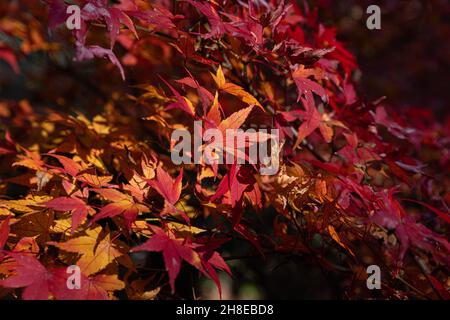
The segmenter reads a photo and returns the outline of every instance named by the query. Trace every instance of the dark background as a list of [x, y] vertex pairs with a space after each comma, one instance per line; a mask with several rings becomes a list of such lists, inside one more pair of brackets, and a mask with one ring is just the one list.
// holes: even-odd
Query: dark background
[[[334, 1], [330, 0], [318, 0], [310, 3], [317, 2], [322, 9], [318, 14], [330, 25], [336, 25], [338, 32], [338, 38], [345, 42], [350, 50], [355, 54], [362, 73], [360, 78], [361, 90], [368, 98], [373, 99], [383, 96], [387, 96], [387, 102], [397, 107], [431, 107], [440, 117], [444, 113], [449, 116], [450, 86], [449, 80], [450, 64], [450, 0], [388, 0], [384, 1], [362, 0], [357, 1], [347, 0]], [[366, 25], [366, 8], [373, 3], [381, 7], [381, 30], [367, 30]]]

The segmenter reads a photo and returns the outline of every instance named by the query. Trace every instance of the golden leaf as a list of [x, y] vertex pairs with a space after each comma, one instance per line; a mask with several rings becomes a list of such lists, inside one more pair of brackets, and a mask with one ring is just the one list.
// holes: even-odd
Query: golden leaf
[[328, 231], [333, 240], [335, 241], [341, 246], [345, 249], [353, 256], [355, 256], [353, 252], [347, 245], [342, 242], [338, 234], [333, 226], [329, 225], [328, 226]]
[[226, 83], [226, 81], [224, 76], [223, 71], [220, 65], [216, 73], [216, 75], [212, 74], [211, 74], [213, 78], [216, 83], [217, 86], [220, 90]]
[[97, 231], [95, 230], [90, 232], [87, 236], [83, 236], [71, 239], [66, 242], [61, 243], [55, 242], [49, 242], [47, 243], [68, 252], [71, 252], [81, 254], [80, 258], [77, 262], [77, 264], [83, 272], [87, 276], [97, 273], [105, 268], [117, 258], [124, 254], [117, 249], [115, 245], [111, 242], [109, 234], [97, 244], [98, 240]]

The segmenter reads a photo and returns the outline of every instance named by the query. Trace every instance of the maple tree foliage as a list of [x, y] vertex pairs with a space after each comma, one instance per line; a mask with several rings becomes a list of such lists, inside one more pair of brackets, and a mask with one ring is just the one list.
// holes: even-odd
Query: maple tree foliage
[[[221, 295], [221, 274], [232, 276], [233, 268], [227, 263], [234, 240], [249, 243], [247, 254], [265, 257], [275, 252], [288, 258], [298, 257], [344, 278], [342, 297], [425, 298], [448, 299], [450, 198], [448, 174], [450, 167], [449, 124], [439, 124], [424, 108], [404, 116], [380, 100], [367, 102], [358, 92], [353, 76], [358, 64], [355, 58], [336, 37], [336, 29], [320, 23], [316, 10], [292, 1], [238, 1], [44, 0], [24, 0], [0, 3], [0, 59], [6, 62], [14, 73], [44, 86], [31, 100], [4, 99], [0, 103], [1, 136], [0, 147], [0, 296], [27, 299], [149, 299], [180, 298], [177, 288], [183, 285], [180, 270], [186, 269], [197, 277], [212, 279]], [[174, 165], [170, 158], [172, 130], [183, 127], [193, 132], [195, 120], [203, 120], [204, 127], [221, 130], [255, 127], [278, 128], [282, 142], [279, 173], [271, 176], [259, 175], [259, 165], [214, 163]], [[376, 293], [366, 290], [366, 267], [375, 263], [383, 269], [381, 291]], [[78, 4], [81, 9], [81, 29], [69, 31], [65, 26], [67, 5]], [[66, 267], [77, 264], [82, 271], [81, 290], [68, 290]], [[48, 71], [28, 71], [20, 64], [36, 54], [47, 57]], [[82, 92], [97, 96], [81, 103]]]

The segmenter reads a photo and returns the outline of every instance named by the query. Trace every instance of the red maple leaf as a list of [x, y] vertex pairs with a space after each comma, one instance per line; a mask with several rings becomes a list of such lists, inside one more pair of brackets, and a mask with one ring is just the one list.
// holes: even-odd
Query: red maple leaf
[[8, 63], [16, 74], [19, 74], [20, 72], [18, 62], [13, 50], [5, 46], [1, 46], [1, 43], [0, 46], [0, 58]]
[[49, 3], [48, 6], [49, 9], [48, 14], [48, 27], [50, 30], [54, 29], [58, 26], [66, 22], [68, 17], [67, 11], [67, 7], [64, 2], [63, 0], [45, 0]]
[[25, 300], [48, 300], [50, 293], [52, 284], [51, 281], [52, 277], [50, 272], [34, 257], [30, 256], [25, 253], [6, 253], [15, 260], [14, 268], [15, 274], [3, 280], [0, 280], [0, 286], [11, 288], [18, 288], [25, 287], [21, 297]]
[[1, 251], [4, 247], [9, 236], [10, 228], [9, 224], [10, 220], [10, 216], [9, 215], [6, 219], [1, 222], [0, 227], [0, 249]]
[[108, 291], [121, 290], [124, 286], [122, 281], [121, 281], [114, 275], [109, 275], [101, 274], [87, 278], [83, 273], [80, 273], [80, 288], [69, 290], [67, 288], [67, 282], [70, 275], [65, 268], [60, 268], [52, 270], [53, 280], [52, 292], [56, 299], [61, 300], [109, 300]]
[[156, 170], [156, 178], [151, 180], [147, 180], [148, 185], [156, 190], [165, 200], [165, 205], [164, 209], [161, 213], [162, 215], [169, 214], [180, 214], [183, 218], [189, 225], [190, 220], [185, 212], [175, 207], [175, 205], [178, 201], [180, 197], [181, 193], [182, 185], [183, 169], [182, 167], [178, 176], [175, 180], [163, 169], [159, 166]]
[[190, 245], [185, 243], [184, 239], [176, 238], [171, 234], [166, 234], [161, 228], [154, 226], [149, 226], [154, 233], [154, 234], [148, 241], [141, 245], [132, 249], [133, 252], [138, 251], [147, 251], [162, 252], [166, 268], [169, 274], [170, 285], [173, 293], [175, 290], [175, 280], [180, 270], [182, 261], [184, 260], [199, 270], [205, 272], [202, 265], [201, 260], [197, 252], [194, 251]]
[[81, 199], [74, 197], [58, 197], [44, 203], [45, 206], [54, 210], [59, 211], [71, 211], [72, 215], [72, 234], [77, 229], [79, 225], [81, 225], [88, 215], [89, 213], [93, 213], [96, 211], [88, 205]]
[[137, 38], [137, 33], [133, 23], [129, 16], [119, 9], [114, 7], [110, 7], [107, 0], [89, 0], [84, 6], [81, 11], [83, 20], [85, 21], [104, 19], [107, 25], [110, 36], [111, 48], [113, 47], [117, 36], [119, 34], [120, 28], [121, 23], [127, 26], [135, 35]]
[[207, 18], [211, 28], [211, 31], [205, 35], [205, 38], [220, 37], [225, 31], [225, 26], [216, 10], [210, 3], [206, 2], [201, 2], [190, 0], [184, 0], [194, 6], [197, 9]]
[[127, 227], [130, 231], [131, 225], [136, 219], [139, 213], [147, 211], [148, 207], [142, 204], [136, 202], [133, 197], [127, 194], [121, 192], [115, 189], [91, 189], [96, 192], [108, 200], [113, 201], [102, 208], [99, 213], [94, 216], [93, 223], [101, 219], [109, 217], [111, 218], [119, 215], [123, 215], [125, 219]]

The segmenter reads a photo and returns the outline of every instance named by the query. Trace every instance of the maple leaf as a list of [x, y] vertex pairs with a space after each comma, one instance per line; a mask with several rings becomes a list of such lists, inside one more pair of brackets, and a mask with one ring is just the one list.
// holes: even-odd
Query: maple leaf
[[[50, 228], [53, 224], [54, 220], [54, 213], [47, 210], [44, 212], [31, 209], [31, 212], [23, 215], [11, 225], [11, 229], [13, 233], [21, 237], [36, 237], [37, 241], [41, 243], [48, 241], [50, 238]], [[40, 203], [43, 201], [41, 199]]]
[[44, 203], [45, 206], [54, 210], [59, 211], [71, 211], [72, 215], [72, 234], [84, 221], [90, 212], [91, 215], [96, 211], [88, 205], [81, 199], [74, 197], [58, 197]]
[[77, 41], [75, 61], [92, 60], [94, 57], [105, 58], [109, 59], [111, 63], [113, 63], [119, 69], [122, 79], [125, 80], [125, 73], [123, 68], [120, 62], [115, 55], [112, 50], [103, 48], [97, 45], [85, 46], [78, 42]]
[[207, 38], [216, 37], [220, 37], [225, 31], [225, 26], [222, 21], [219, 15], [215, 9], [210, 3], [206, 2], [200, 2], [192, 0], [184, 0], [192, 5], [200, 11], [207, 18], [211, 28], [211, 31], [204, 37]]
[[282, 0], [278, 5], [275, 11], [274, 12], [270, 12], [270, 27], [274, 30], [275, 30], [282, 20], [292, 8], [293, 4], [286, 4], [284, 0]]
[[178, 42], [175, 46], [176, 49], [183, 54], [186, 59], [188, 58], [193, 60], [199, 63], [210, 66], [211, 65], [215, 65], [218, 63], [210, 59], [208, 59], [201, 55], [196, 52], [195, 41], [195, 40], [189, 37], [184, 36], [180, 36], [180, 38]]
[[218, 129], [222, 131], [224, 135], [225, 134], [227, 129], [231, 129], [234, 130], [240, 128], [247, 118], [253, 109], [254, 105], [250, 105], [249, 107], [237, 111], [231, 115], [227, 118], [220, 122]]
[[36, 258], [28, 253], [20, 253], [17, 251], [8, 253], [14, 260], [11, 268], [15, 270], [13, 275], [4, 280], [0, 280], [0, 286], [8, 288], [18, 288], [25, 287], [22, 294], [23, 300], [46, 300], [52, 297], [61, 300], [104, 300], [108, 299], [108, 291], [120, 290], [124, 288], [123, 282], [114, 275], [99, 275], [87, 278], [84, 274], [80, 274], [81, 278], [81, 287], [77, 290], [70, 290], [67, 286], [67, 282], [69, 275], [66, 268], [59, 268], [47, 270]]
[[17, 153], [16, 146], [15, 142], [12, 139], [8, 130], [5, 133], [5, 139], [4, 141], [0, 141], [0, 155], [11, 154], [15, 154]]
[[[211, 148], [216, 149], [214, 153], [223, 152], [228, 153], [222, 156], [232, 155], [234, 159], [241, 161], [242, 160], [248, 160], [248, 157], [244, 150], [242, 150], [243, 146], [238, 146], [233, 140], [231, 143], [231, 147], [228, 143], [227, 138], [227, 130], [231, 130], [235, 134], [239, 128], [243, 125], [249, 116], [255, 105], [251, 105], [235, 112], [227, 118], [223, 120], [218, 107], [216, 103], [217, 95], [213, 105], [205, 118], [210, 124], [206, 127], [219, 129], [223, 141], [215, 140], [211, 141]], [[272, 135], [268, 133], [256, 132], [249, 132], [245, 134], [245, 147], [266, 141], [272, 137]], [[206, 156], [214, 171], [214, 176], [217, 176], [219, 158], [211, 158], [208, 152]], [[212, 138], [205, 134], [204, 139], [207, 140]], [[207, 143], [200, 148], [205, 149], [208, 144]]]
[[63, 0], [46, 0], [49, 2], [48, 9], [48, 28], [51, 30], [66, 22], [68, 17], [67, 11], [67, 7], [64, 2]]
[[175, 96], [177, 102], [171, 104], [166, 107], [166, 110], [168, 110], [176, 108], [180, 109], [184, 111], [190, 115], [193, 116], [195, 115], [195, 109], [193, 106], [191, 101], [185, 97], [181, 96], [181, 94], [166, 81], [162, 78], [161, 79], [170, 89]]
[[103, 187], [110, 187], [109, 183], [112, 179], [112, 176], [100, 176], [86, 172], [76, 175], [76, 179], [79, 181], [96, 188]]
[[124, 7], [123, 2], [122, 5], [116, 6], [125, 11], [129, 15], [144, 22], [145, 23], [153, 26], [155, 29], [164, 31], [168, 30], [177, 29], [173, 21], [176, 19], [183, 17], [180, 15], [174, 15], [171, 11], [164, 7], [159, 5], [156, 3], [152, 3], [152, 7], [151, 10], [143, 10], [135, 5], [130, 5], [129, 8], [121, 8]]
[[108, 9], [110, 16], [105, 16], [106, 23], [107, 23], [110, 34], [111, 40], [111, 48], [113, 47], [117, 36], [120, 30], [120, 23], [124, 24], [128, 29], [132, 31], [136, 38], [139, 38], [133, 22], [128, 15], [121, 10], [113, 7]]
[[203, 266], [209, 277], [213, 280], [217, 287], [219, 292], [219, 297], [222, 298], [221, 284], [216, 269], [224, 271], [231, 276], [231, 270], [222, 257], [215, 249], [220, 246], [225, 242], [229, 240], [227, 239], [197, 238], [195, 243], [193, 245], [198, 253], [200, 257]]
[[15, 274], [3, 280], [0, 280], [0, 286], [11, 288], [18, 288], [25, 287], [21, 297], [25, 300], [47, 300], [49, 297], [52, 284], [51, 283], [51, 274], [35, 257], [20, 253], [6, 253], [15, 260], [14, 268]]
[[371, 114], [373, 118], [375, 123], [382, 125], [389, 129], [392, 133], [400, 136], [404, 138], [402, 134], [404, 129], [403, 127], [396, 122], [391, 119], [388, 114], [384, 106], [379, 106], [374, 110], [376, 111], [371, 111]]
[[39, 154], [39, 153], [32, 151], [27, 150], [21, 147], [19, 148], [25, 153], [24, 155], [20, 154], [16, 157], [20, 160], [14, 162], [11, 166], [21, 166], [37, 171], [46, 171], [45, 164], [42, 160]]
[[9, 236], [10, 228], [9, 224], [10, 222], [10, 216], [7, 216], [7, 218], [1, 222], [0, 227], [0, 249], [1, 251], [4, 247]]
[[[229, 194], [230, 196], [228, 201], [223, 201], [223, 203], [229, 203], [235, 210], [232, 216], [232, 221], [233, 225], [237, 225], [240, 220], [242, 212], [241, 208], [242, 196], [246, 193], [253, 197], [255, 192], [260, 195], [260, 191], [257, 182], [249, 168], [240, 165], [236, 163], [234, 163], [227, 174], [222, 179], [217, 188], [216, 192], [208, 201], [213, 202], [225, 195]], [[262, 204], [256, 202], [257, 207]]]
[[89, 0], [83, 7], [81, 11], [82, 16], [83, 20], [87, 21], [92, 20], [99, 20], [100, 18], [104, 18], [110, 36], [111, 48], [113, 47], [117, 36], [120, 30], [120, 25], [121, 23], [125, 25], [133, 32], [136, 37], [138, 37], [133, 23], [129, 16], [121, 10], [117, 8], [108, 6], [108, 1], [104, 0]]
[[320, 114], [316, 107], [314, 106], [311, 93], [306, 93], [307, 98], [301, 98], [306, 110], [305, 112], [298, 112], [297, 115], [299, 118], [303, 119], [303, 122], [298, 129], [296, 142], [294, 145], [294, 149], [307, 137], [312, 134], [318, 127], [322, 136], [327, 143], [331, 142], [333, 135], [333, 130], [329, 124], [334, 124], [342, 126], [344, 125], [338, 122], [328, 121], [324, 120], [324, 116]]
[[12, 251], [14, 253], [19, 253], [21, 252], [27, 255], [34, 256], [35, 256], [39, 253], [40, 249], [35, 237], [23, 237], [17, 243], [14, 247]]
[[245, 103], [249, 105], [255, 105], [259, 107], [264, 113], [265, 111], [264, 107], [260, 103], [254, 96], [247, 92], [241, 87], [235, 84], [226, 81], [221, 66], [217, 70], [216, 75], [212, 74], [213, 77], [216, 84], [219, 89], [224, 91], [239, 98]]
[[218, 127], [222, 119], [222, 115], [220, 110], [220, 106], [218, 100], [218, 92], [216, 92], [213, 102], [211, 107], [206, 115], [206, 120], [211, 124], [216, 127]]
[[152, 179], [156, 176], [154, 163], [150, 162], [143, 156], [141, 163], [142, 174], [140, 174], [135, 171], [134, 170], [133, 175], [129, 181], [130, 184], [123, 187], [124, 190], [130, 191], [131, 195], [136, 198], [139, 202], [143, 202], [148, 192], [149, 188], [147, 184], [146, 179]]
[[178, 201], [180, 197], [182, 188], [183, 169], [182, 167], [178, 176], [175, 180], [161, 167], [156, 168], [156, 178], [151, 180], [147, 180], [148, 185], [157, 191], [165, 200], [165, 205], [164, 209], [161, 213], [162, 215], [169, 214], [180, 214], [183, 218], [189, 225], [190, 219], [183, 210], [180, 210], [174, 206]]
[[101, 274], [87, 278], [82, 272], [80, 275], [80, 288], [75, 290], [67, 290], [67, 282], [70, 275], [66, 271], [66, 269], [60, 269], [53, 271], [54, 279], [55, 277], [53, 293], [56, 299], [61, 300], [108, 300], [109, 296], [108, 292], [125, 289], [124, 282], [118, 279], [117, 275], [111, 275]]
[[69, 158], [64, 156], [48, 153], [50, 154], [43, 154], [49, 156], [50, 156], [57, 159], [63, 166], [63, 169], [55, 167], [50, 167], [52, 168], [60, 171], [66, 174], [68, 174], [72, 176], [77, 176], [79, 172], [83, 170], [83, 167], [72, 159]]
[[[398, 261], [397, 269], [401, 264], [405, 255], [411, 246], [417, 247], [429, 252], [433, 255], [434, 259], [448, 265], [450, 264], [450, 260], [447, 255], [450, 251], [450, 244], [446, 239], [432, 231], [423, 225], [419, 224], [406, 214], [405, 210], [394, 196], [395, 190], [394, 188], [375, 193], [368, 188], [364, 188], [360, 186], [348, 179], [347, 184], [360, 195], [364, 202], [374, 203], [375, 214], [370, 217], [370, 221], [375, 223], [388, 229], [395, 230], [395, 233], [400, 242], [399, 250], [396, 254]], [[437, 249], [438, 246], [442, 249]]]
[[200, 257], [188, 244], [184, 244], [184, 239], [176, 238], [172, 235], [167, 235], [161, 228], [154, 226], [149, 226], [154, 233], [154, 235], [142, 245], [135, 247], [131, 250], [132, 252], [141, 251], [147, 251], [162, 252], [166, 268], [168, 272], [172, 293], [175, 292], [175, 280], [177, 277], [181, 267], [181, 262], [184, 260], [199, 270], [204, 272]]
[[337, 31], [335, 27], [327, 28], [320, 24], [318, 32], [316, 36], [317, 44], [321, 47], [330, 47], [335, 49], [326, 56], [330, 59], [334, 59], [340, 62], [347, 76], [357, 67], [356, 60], [353, 54], [348, 51], [343, 45], [342, 43], [336, 40], [336, 33]]
[[130, 229], [132, 224], [136, 219], [139, 213], [148, 211], [148, 207], [140, 203], [136, 203], [132, 196], [123, 193], [115, 189], [91, 189], [96, 192], [108, 200], [113, 201], [102, 208], [99, 213], [96, 214], [91, 222], [95, 222], [99, 220], [107, 217], [111, 218], [122, 214], [125, 218], [128, 229]]
[[159, 193], [169, 204], [173, 205], [179, 200], [181, 193], [182, 186], [183, 168], [181, 169], [179, 174], [175, 180], [161, 167], [156, 168], [156, 179], [148, 180], [147, 179], [147, 183]]
[[307, 93], [312, 92], [320, 96], [323, 101], [327, 100], [327, 95], [325, 89], [321, 85], [307, 78], [310, 76], [314, 76], [316, 78], [320, 78], [320, 73], [313, 69], [305, 69], [303, 65], [301, 65], [291, 73], [298, 90], [298, 97], [297, 101], [299, 101], [302, 95], [305, 95], [305, 99], [312, 99], [312, 94], [310, 98], [308, 97]]
[[83, 162], [80, 164], [73, 160], [67, 157], [51, 153], [45, 154], [45, 155], [53, 157], [57, 159], [63, 166], [63, 168], [56, 167], [48, 165], [46, 166], [54, 170], [67, 174], [73, 177], [79, 181], [91, 186], [96, 187], [110, 186], [107, 183], [110, 182], [112, 178], [111, 176], [98, 176], [89, 172], [89, 167]]
[[1, 46], [1, 42], [0, 44], [0, 58], [8, 63], [16, 74], [19, 74], [20, 72], [19, 65], [15, 54], [13, 50], [7, 47]]
[[259, 242], [259, 236], [253, 231], [241, 223], [237, 223], [234, 227], [233, 230], [240, 234], [241, 235], [246, 239], [257, 249], [260, 254], [264, 257], [264, 252]]
[[215, 194], [210, 198], [210, 201], [213, 202], [217, 199], [221, 197], [228, 192], [230, 192], [231, 198], [231, 204], [233, 208], [239, 200], [240, 201], [244, 191], [248, 185], [245, 181], [242, 182], [238, 180], [238, 173], [241, 166], [235, 163], [231, 167], [229, 172], [223, 177], [217, 189]]
[[183, 79], [176, 80], [176, 82], [190, 87], [196, 89], [203, 106], [203, 112], [206, 113], [207, 108], [214, 100], [214, 103], [219, 103], [215, 99], [213, 95], [205, 88], [199, 84], [197, 80], [189, 73], [189, 77], [181, 78]]
[[98, 235], [95, 230], [90, 232], [87, 236], [83, 236], [71, 239], [65, 242], [60, 243], [51, 241], [46, 243], [65, 251], [81, 254], [81, 256], [77, 262], [77, 265], [87, 277], [104, 269], [111, 263], [124, 254], [112, 242], [108, 233], [101, 241], [98, 241]]
[[355, 256], [355, 255], [351, 249], [344, 243], [343, 243], [335, 229], [332, 225], [328, 225], [327, 230], [328, 228], [328, 232], [334, 241], [336, 241], [339, 245], [345, 249], [353, 256]]
[[313, 106], [307, 110], [306, 114], [306, 118], [303, 123], [302, 123], [298, 129], [297, 138], [294, 148], [295, 149], [303, 140], [305, 138], [315, 131], [319, 126], [322, 118], [320, 114], [314, 106]]
[[[213, 105], [205, 118], [208, 122], [207, 127], [220, 130], [222, 137], [222, 141], [214, 139], [211, 143], [211, 147], [215, 150], [215, 155], [219, 152], [225, 152], [237, 159], [246, 159], [248, 158], [243, 150], [233, 141], [231, 147], [227, 143], [227, 130], [233, 130], [233, 133], [242, 126], [255, 106], [251, 105], [232, 114], [227, 118], [223, 120], [217, 102], [217, 94]], [[254, 143], [261, 142], [264, 138], [267, 139], [267, 135], [256, 133], [247, 133], [245, 143], [251, 144]], [[214, 176], [217, 176], [217, 174], [219, 159], [210, 157], [209, 152], [206, 156], [214, 171]], [[204, 149], [208, 146], [208, 142], [199, 148]], [[212, 138], [205, 134], [204, 139], [207, 140]]]

